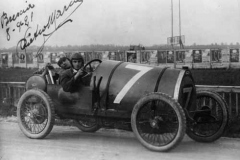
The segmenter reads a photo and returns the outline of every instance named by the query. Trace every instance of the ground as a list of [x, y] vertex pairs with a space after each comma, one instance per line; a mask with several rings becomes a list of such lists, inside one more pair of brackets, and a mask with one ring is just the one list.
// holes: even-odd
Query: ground
[[21, 131], [16, 123], [10, 122], [4, 122], [0, 121], [0, 160], [7, 160], [13, 159], [20, 160], [40, 160], [45, 159], [53, 160], [51, 159], [63, 160], [67, 159], [96, 160], [145, 160], [149, 159], [154, 160], [193, 160], [211, 159], [224, 160], [234, 160], [239, 159], [240, 155], [239, 151], [240, 143], [240, 138], [222, 138], [212, 143], [199, 143], [192, 140], [186, 135], [181, 143], [174, 149], [167, 152], [152, 152], [141, 145], [132, 132], [113, 129], [101, 129], [95, 133], [89, 133], [81, 132], [78, 128], [71, 126], [55, 126], [51, 132], [46, 138], [38, 140], [27, 138]]

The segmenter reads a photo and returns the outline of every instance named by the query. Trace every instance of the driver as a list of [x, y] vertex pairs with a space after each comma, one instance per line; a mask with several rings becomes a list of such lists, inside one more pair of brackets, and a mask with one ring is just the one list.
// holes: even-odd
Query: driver
[[84, 65], [84, 61], [83, 58], [80, 53], [74, 53], [70, 58], [70, 62], [72, 67], [71, 68], [64, 71], [60, 77], [60, 83], [62, 87], [65, 92], [73, 92], [78, 91], [78, 90], [81, 86], [83, 84], [82, 77], [84, 75], [84, 71], [82, 69]]

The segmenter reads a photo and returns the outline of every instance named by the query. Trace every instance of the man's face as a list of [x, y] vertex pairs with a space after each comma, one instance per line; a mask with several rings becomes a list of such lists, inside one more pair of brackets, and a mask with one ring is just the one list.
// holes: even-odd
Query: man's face
[[81, 68], [83, 65], [83, 64], [82, 60], [72, 60], [73, 68], [77, 70]]
[[61, 67], [63, 69], [67, 69], [71, 67], [70, 61], [67, 59], [66, 60], [62, 62]]

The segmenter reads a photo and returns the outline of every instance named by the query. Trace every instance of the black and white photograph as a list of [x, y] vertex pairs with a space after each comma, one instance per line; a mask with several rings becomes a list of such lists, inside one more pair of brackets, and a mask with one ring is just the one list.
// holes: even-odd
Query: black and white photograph
[[202, 50], [193, 50], [193, 62], [196, 63], [201, 63], [202, 61]]
[[14, 64], [18, 64], [19, 62], [19, 57], [17, 53], [12, 53], [12, 63]]
[[167, 51], [158, 51], [158, 55], [157, 53], [158, 58], [158, 62], [159, 64], [163, 64], [167, 63]]
[[176, 61], [179, 63], [184, 63], [185, 61], [185, 51], [179, 50], [177, 51], [176, 52]]
[[240, 158], [240, 5], [240, 1], [236, 0], [97, 0], [1, 0], [0, 6], [0, 160], [114, 160], [209, 160], [235, 160]]
[[211, 57], [211, 61], [213, 62], [220, 63], [222, 60], [222, 50], [220, 49], [213, 49], [210, 51]]
[[[26, 53], [20, 52], [16, 54], [19, 55], [20, 63], [26, 63]], [[8, 63], [8, 62], [9, 61], [5, 62]]]
[[174, 63], [174, 56], [175, 52], [171, 50], [169, 51], [167, 51], [167, 63]]
[[26, 62], [29, 64], [33, 64], [33, 53], [26, 53]]
[[2, 52], [1, 57], [2, 66], [8, 67], [8, 54], [7, 53], [3, 53]]
[[239, 62], [239, 49], [230, 49], [230, 62]]
[[40, 63], [44, 63], [44, 55], [41, 53], [39, 53], [37, 57], [37, 62]]
[[137, 55], [136, 51], [128, 51], [126, 52], [127, 56], [127, 62], [129, 62], [136, 63], [137, 61]]

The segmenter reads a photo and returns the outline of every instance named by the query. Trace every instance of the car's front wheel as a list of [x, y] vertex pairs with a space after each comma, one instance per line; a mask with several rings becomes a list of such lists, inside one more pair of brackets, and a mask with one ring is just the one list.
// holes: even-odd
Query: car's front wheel
[[55, 119], [54, 118], [54, 108], [53, 103], [49, 96], [43, 91], [39, 89], [32, 89], [27, 91], [21, 96], [21, 97], [18, 103], [17, 109], [17, 113], [18, 123], [20, 128], [25, 135], [30, 138], [39, 139], [46, 137], [51, 131], [53, 127]]

